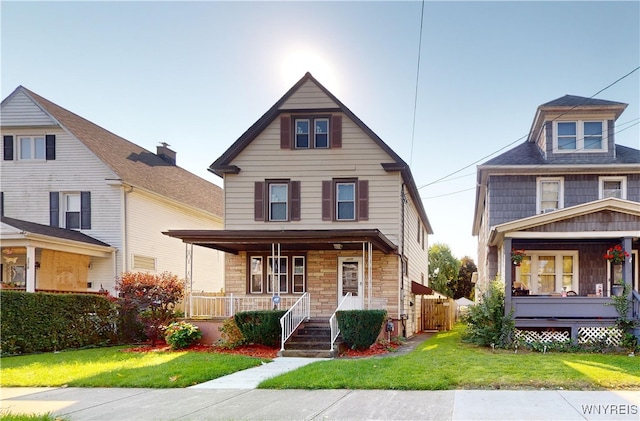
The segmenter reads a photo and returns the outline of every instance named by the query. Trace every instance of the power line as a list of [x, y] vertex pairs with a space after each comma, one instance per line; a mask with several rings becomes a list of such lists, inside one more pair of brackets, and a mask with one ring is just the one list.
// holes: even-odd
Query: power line
[[[426, 184], [422, 185], [419, 189], [435, 184], [444, 180], [490, 157], [520, 141], [529, 137], [529, 132], [527, 134], [491, 153], [455, 171]], [[573, 106], [566, 111], [562, 113], [551, 121], [554, 121], [563, 116], [584, 103], [587, 99], [593, 99], [597, 95], [608, 89], [621, 81], [640, 69], [640, 65], [626, 74], [595, 93], [581, 102]], [[413, 146], [413, 139], [412, 141], [412, 148]]]
[[415, 130], [417, 110], [418, 91], [419, 83], [420, 66], [421, 58], [421, 48], [423, 28], [424, 14], [424, 6], [425, 2], [422, 0], [421, 17], [420, 23], [419, 40], [417, 62], [416, 80], [415, 85], [414, 106], [413, 113], [412, 134], [411, 138], [410, 159], [409, 165], [412, 165], [413, 150], [414, 146]]

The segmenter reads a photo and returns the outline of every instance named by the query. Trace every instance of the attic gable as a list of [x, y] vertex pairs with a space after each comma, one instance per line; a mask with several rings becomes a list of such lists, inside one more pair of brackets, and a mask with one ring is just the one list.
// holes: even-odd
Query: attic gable
[[25, 127], [36, 126], [40, 127], [49, 126], [58, 126], [58, 122], [49, 114], [26, 94], [25, 89], [20, 85], [17, 89], [5, 99], [1, 104], [0, 123], [1, 127]]

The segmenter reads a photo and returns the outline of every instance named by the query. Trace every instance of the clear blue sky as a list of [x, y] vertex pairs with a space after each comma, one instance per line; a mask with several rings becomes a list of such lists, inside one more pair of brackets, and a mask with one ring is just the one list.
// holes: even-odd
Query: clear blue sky
[[[153, 152], [159, 141], [167, 141], [178, 154], [179, 165], [221, 186], [221, 180], [205, 169], [292, 86], [308, 70], [411, 165], [435, 234], [429, 241], [447, 243], [457, 257], [476, 256], [476, 238], [471, 236], [476, 161], [526, 136], [538, 105], [568, 94], [589, 97], [640, 65], [640, 1], [564, 2], [425, 2], [415, 127], [413, 125], [422, 2], [36, 2], [1, 2], [2, 98], [21, 85]], [[618, 121], [617, 142], [639, 149], [640, 70], [595, 97], [630, 104]], [[441, 183], [427, 184], [469, 166]]]

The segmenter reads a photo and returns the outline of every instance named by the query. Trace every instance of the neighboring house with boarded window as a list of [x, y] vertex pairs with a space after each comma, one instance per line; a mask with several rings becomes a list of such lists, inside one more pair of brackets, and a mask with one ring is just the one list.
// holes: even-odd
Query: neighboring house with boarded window
[[[563, 339], [584, 340], [600, 328], [613, 325], [618, 316], [609, 297], [619, 289], [615, 284], [624, 282], [632, 287], [634, 304], [629, 316], [638, 318], [640, 310], [638, 250], [640, 233], [640, 151], [615, 143], [615, 122], [628, 105], [617, 102], [568, 95], [539, 106], [526, 142], [478, 166], [473, 234], [478, 236], [478, 285], [482, 287], [497, 276], [505, 281], [506, 311], [513, 309], [516, 327], [524, 331], [551, 329]], [[621, 265], [616, 265], [604, 258], [609, 248], [622, 247], [629, 255]]]
[[395, 325], [394, 335], [411, 336], [420, 329], [419, 297], [431, 291], [425, 285], [428, 272], [428, 236], [432, 230], [408, 165], [353, 113], [313, 77], [307, 73], [210, 166], [210, 170], [224, 179], [225, 209], [225, 229], [221, 231], [199, 230], [168, 231], [168, 235], [181, 239], [185, 242], [228, 252], [226, 266], [225, 291], [244, 300], [233, 303], [250, 307], [261, 300], [270, 308], [274, 299], [281, 308], [289, 308], [297, 301], [307, 304], [310, 317], [327, 325], [336, 308], [385, 309]]
[[[115, 279], [125, 271], [161, 272], [168, 271], [182, 277], [188, 276], [194, 290], [218, 291], [223, 287], [224, 253], [208, 249], [185, 247], [160, 233], [171, 227], [220, 229], [223, 225], [223, 196], [221, 188], [177, 166], [175, 152], [161, 144], [156, 155], [122, 138], [20, 86], [1, 103], [1, 209], [2, 287], [34, 291], [70, 291], [81, 292], [114, 291]], [[185, 255], [195, 266], [185, 268]]]

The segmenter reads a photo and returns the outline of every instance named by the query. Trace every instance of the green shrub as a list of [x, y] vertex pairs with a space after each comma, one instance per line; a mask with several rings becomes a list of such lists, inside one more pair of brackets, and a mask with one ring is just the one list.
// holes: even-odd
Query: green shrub
[[107, 298], [103, 296], [82, 294], [53, 294], [10, 291], [0, 291], [0, 328], [2, 335], [0, 342], [0, 355], [56, 351], [91, 346], [101, 346], [118, 342], [117, 329], [117, 307]]
[[236, 323], [247, 343], [261, 344], [269, 346], [275, 346], [279, 344], [281, 339], [281, 332], [280, 319], [287, 312], [284, 310], [268, 310], [264, 311], [252, 311], [242, 312], [235, 314], [234, 319]]
[[505, 308], [504, 285], [495, 279], [490, 285], [488, 291], [484, 292], [482, 301], [474, 306], [469, 306], [468, 311], [462, 316], [462, 321], [468, 325], [463, 336], [464, 341], [483, 346], [489, 346], [502, 348], [506, 348], [511, 344], [512, 336], [515, 326], [513, 319], [513, 310], [507, 315], [505, 315]]
[[360, 350], [368, 349], [376, 340], [380, 333], [384, 321], [387, 315], [386, 311], [382, 310], [350, 310], [346, 311], [338, 311], [336, 314], [339, 328], [343, 339], [349, 348]]
[[165, 330], [165, 339], [172, 349], [182, 349], [189, 346], [202, 337], [202, 333], [198, 327], [190, 323], [182, 321], [174, 322], [167, 326]]
[[242, 334], [236, 323], [234, 318], [230, 317], [224, 321], [222, 326], [218, 329], [221, 333], [221, 338], [218, 342], [218, 344], [221, 348], [232, 349], [245, 343], [245, 339]]

